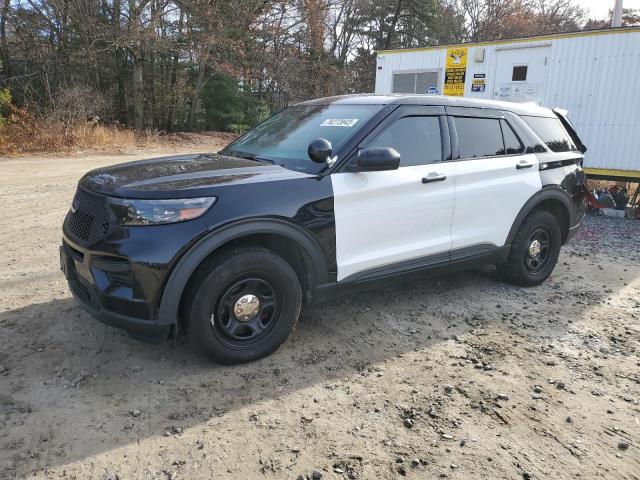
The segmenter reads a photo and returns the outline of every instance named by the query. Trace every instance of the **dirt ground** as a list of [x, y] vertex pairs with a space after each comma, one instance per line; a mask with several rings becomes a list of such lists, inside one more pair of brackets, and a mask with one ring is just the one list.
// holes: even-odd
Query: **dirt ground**
[[355, 296], [305, 309], [296, 332], [272, 357], [247, 365], [226, 368], [208, 363], [183, 340], [171, 345], [149, 346], [92, 319], [71, 299], [57, 262], [61, 226], [79, 177], [90, 168], [152, 155], [144, 154], [69, 158], [0, 159], [0, 246], [0, 478], [129, 480], [133, 479], [403, 478], [499, 479], [640, 478], [640, 221], [588, 216], [584, 230], [564, 249], [554, 274], [541, 287], [525, 289], [501, 283], [489, 270], [466, 272]]

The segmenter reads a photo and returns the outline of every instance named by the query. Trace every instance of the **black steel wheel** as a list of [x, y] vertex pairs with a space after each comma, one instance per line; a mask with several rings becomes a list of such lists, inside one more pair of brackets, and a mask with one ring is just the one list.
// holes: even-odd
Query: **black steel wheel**
[[551, 212], [542, 210], [534, 210], [523, 222], [511, 244], [507, 261], [499, 267], [507, 281], [523, 286], [532, 286], [540, 284], [551, 274], [557, 262], [562, 241], [562, 235], [559, 221]]
[[226, 342], [231, 346], [243, 346], [252, 342], [259, 341], [262, 336], [267, 335], [277, 322], [280, 314], [277, 289], [272, 285], [268, 279], [262, 278], [249, 277], [233, 282], [224, 292], [219, 301], [213, 306], [210, 321], [215, 334], [220, 337], [221, 341]]
[[527, 248], [525, 250], [525, 263], [527, 270], [533, 273], [537, 273], [543, 270], [549, 260], [551, 251], [551, 235], [546, 227], [542, 226], [534, 230], [529, 239]]
[[282, 258], [273, 252], [262, 247], [246, 247], [220, 252], [200, 267], [189, 284], [183, 304], [183, 312], [187, 321], [187, 329], [191, 341], [207, 356], [218, 363], [229, 364], [242, 363], [259, 359], [275, 351], [287, 338], [295, 327], [300, 312], [302, 297], [300, 282], [293, 268]]

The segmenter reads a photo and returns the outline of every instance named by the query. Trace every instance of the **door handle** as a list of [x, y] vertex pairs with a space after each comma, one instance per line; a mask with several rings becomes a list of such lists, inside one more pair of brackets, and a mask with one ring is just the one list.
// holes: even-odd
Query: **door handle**
[[425, 184], [435, 182], [444, 181], [447, 177], [443, 175], [439, 175], [436, 173], [431, 173], [427, 176], [422, 178], [422, 183]]
[[534, 164], [530, 164], [523, 161], [517, 164], [516, 165], [516, 169], [521, 169], [532, 168]]

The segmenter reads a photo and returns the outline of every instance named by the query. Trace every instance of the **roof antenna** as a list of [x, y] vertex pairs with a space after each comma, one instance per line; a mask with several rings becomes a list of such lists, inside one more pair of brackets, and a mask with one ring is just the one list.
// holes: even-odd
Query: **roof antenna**
[[611, 27], [614, 28], [618, 28], [622, 26], [623, 4], [623, 0], [615, 0], [612, 18], [612, 22]]

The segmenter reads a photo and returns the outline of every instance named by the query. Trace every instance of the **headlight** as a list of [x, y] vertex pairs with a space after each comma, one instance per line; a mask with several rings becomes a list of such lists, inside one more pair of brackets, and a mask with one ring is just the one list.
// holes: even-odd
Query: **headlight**
[[120, 199], [114, 198], [110, 199], [111, 208], [117, 218], [119, 223], [125, 225], [151, 225], [173, 223], [180, 222], [197, 218], [203, 215], [216, 201], [216, 197], [204, 197], [198, 198], [158, 200]]

